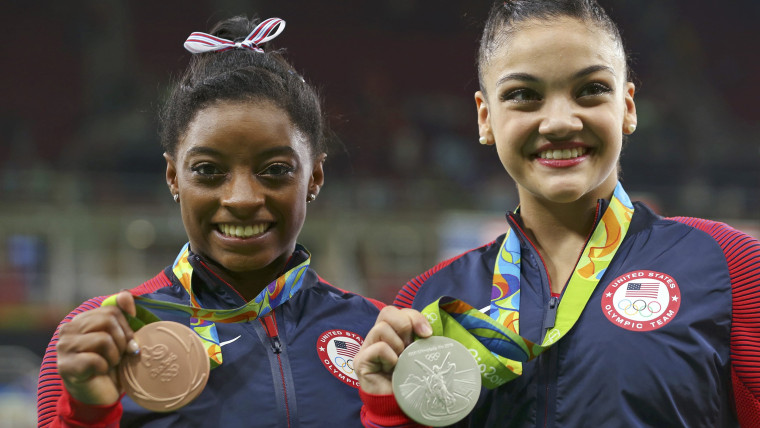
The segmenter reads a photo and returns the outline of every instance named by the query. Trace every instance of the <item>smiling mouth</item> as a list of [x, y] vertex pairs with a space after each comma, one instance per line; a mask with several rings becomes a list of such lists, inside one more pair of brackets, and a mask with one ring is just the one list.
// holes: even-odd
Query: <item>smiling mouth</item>
[[538, 153], [537, 157], [543, 159], [558, 160], [562, 160], [573, 159], [582, 156], [587, 153], [588, 150], [584, 147], [573, 147], [575, 148], [563, 149], [552, 149], [543, 151]]
[[258, 223], [260, 224], [248, 225], [217, 224], [217, 230], [226, 237], [243, 238], [249, 238], [253, 236], [261, 234], [266, 231], [269, 227], [267, 223]]

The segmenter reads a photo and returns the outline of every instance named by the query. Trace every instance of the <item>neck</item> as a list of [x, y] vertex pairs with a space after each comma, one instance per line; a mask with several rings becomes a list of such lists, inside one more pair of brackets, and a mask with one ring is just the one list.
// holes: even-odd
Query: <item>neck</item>
[[238, 272], [231, 271], [211, 259], [203, 257], [204, 262], [213, 273], [229, 285], [247, 302], [252, 300], [264, 289], [272, 282], [276, 280], [285, 270], [289, 257], [271, 263], [263, 269], [254, 271]]
[[537, 243], [546, 243], [560, 241], [572, 236], [577, 236], [585, 239], [593, 226], [597, 204], [597, 200], [587, 200], [564, 204], [530, 198], [521, 198], [520, 216], [528, 234], [535, 236]]
[[593, 228], [596, 215], [597, 201], [595, 196], [589, 196], [570, 203], [556, 203], [542, 199], [530, 197], [525, 198], [521, 197], [520, 216], [526, 233], [535, 245], [545, 263], [550, 282], [551, 292], [556, 293], [561, 293], [575, 268], [578, 259]]

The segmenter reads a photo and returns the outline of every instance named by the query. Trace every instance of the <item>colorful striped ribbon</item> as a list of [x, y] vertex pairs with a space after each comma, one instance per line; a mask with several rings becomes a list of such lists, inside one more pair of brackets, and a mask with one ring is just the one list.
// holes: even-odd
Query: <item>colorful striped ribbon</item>
[[629, 228], [634, 208], [622, 185], [618, 182], [609, 205], [587, 243], [564, 292], [557, 310], [555, 326], [548, 330], [541, 346], [519, 336], [520, 251], [520, 242], [510, 228], [503, 241], [494, 268], [492, 299], [489, 316], [461, 301], [445, 296], [427, 306], [422, 312], [431, 323], [433, 334], [450, 337], [458, 341], [468, 348], [479, 364], [484, 387], [492, 389], [522, 375], [522, 363], [532, 360], [562, 338], [576, 323], [596, 287], [620, 246]]
[[263, 52], [259, 45], [268, 42], [278, 36], [285, 29], [285, 21], [279, 18], [270, 18], [263, 21], [241, 42], [236, 42], [201, 32], [192, 32], [184, 44], [184, 48], [194, 54], [215, 51], [223, 52], [235, 48], [249, 49], [258, 52]]
[[[307, 250], [300, 245], [296, 247], [307, 254], [306, 260], [286, 272], [266, 287], [252, 300], [245, 305], [235, 309], [205, 309], [201, 307], [193, 292], [191, 283], [193, 268], [188, 260], [189, 252], [189, 243], [187, 243], [176, 258], [172, 270], [190, 297], [191, 306], [134, 296], [137, 309], [137, 317], [128, 317], [131, 326], [135, 331], [145, 324], [159, 320], [150, 310], [156, 310], [181, 316], [189, 316], [191, 327], [201, 338], [210, 360], [211, 369], [221, 365], [223, 360], [220, 343], [215, 323], [239, 323], [252, 321], [265, 316], [290, 299], [301, 287], [310, 263], [310, 256]], [[102, 306], [116, 305], [116, 294], [103, 301]]]

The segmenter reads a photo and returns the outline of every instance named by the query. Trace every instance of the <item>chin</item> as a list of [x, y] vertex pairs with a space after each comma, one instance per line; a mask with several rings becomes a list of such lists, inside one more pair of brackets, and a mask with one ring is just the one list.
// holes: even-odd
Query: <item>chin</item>
[[262, 257], [238, 255], [228, 255], [219, 258], [217, 263], [226, 270], [233, 273], [242, 273], [257, 270], [267, 266], [273, 262], [270, 260], [266, 261], [262, 261]]
[[588, 193], [587, 188], [571, 183], [566, 182], [554, 183], [545, 185], [538, 188], [533, 192], [533, 196], [554, 203], [571, 203], [577, 201], [582, 198]]
[[585, 195], [580, 192], [573, 192], [569, 191], [567, 192], [560, 192], [548, 195], [545, 195], [546, 199], [554, 203], [563, 204], [567, 204], [575, 202], [581, 199]]

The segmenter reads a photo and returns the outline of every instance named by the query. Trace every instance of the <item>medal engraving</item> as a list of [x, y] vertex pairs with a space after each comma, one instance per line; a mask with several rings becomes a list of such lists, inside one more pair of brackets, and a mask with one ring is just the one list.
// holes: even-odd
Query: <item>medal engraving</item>
[[475, 406], [481, 389], [481, 377], [476, 361], [464, 346], [452, 339], [440, 336], [435, 336], [415, 341], [400, 355], [392, 377], [392, 385], [396, 400], [406, 415], [420, 424], [438, 427], [452, 424], [466, 417]]
[[178, 323], [169, 321], [160, 321], [145, 325], [135, 333], [135, 339], [140, 347], [140, 355], [125, 356], [119, 367], [119, 379], [127, 394], [132, 400], [146, 409], [158, 412], [169, 412], [179, 409], [197, 397], [206, 385], [210, 369], [209, 361], [200, 339], [190, 328]]

